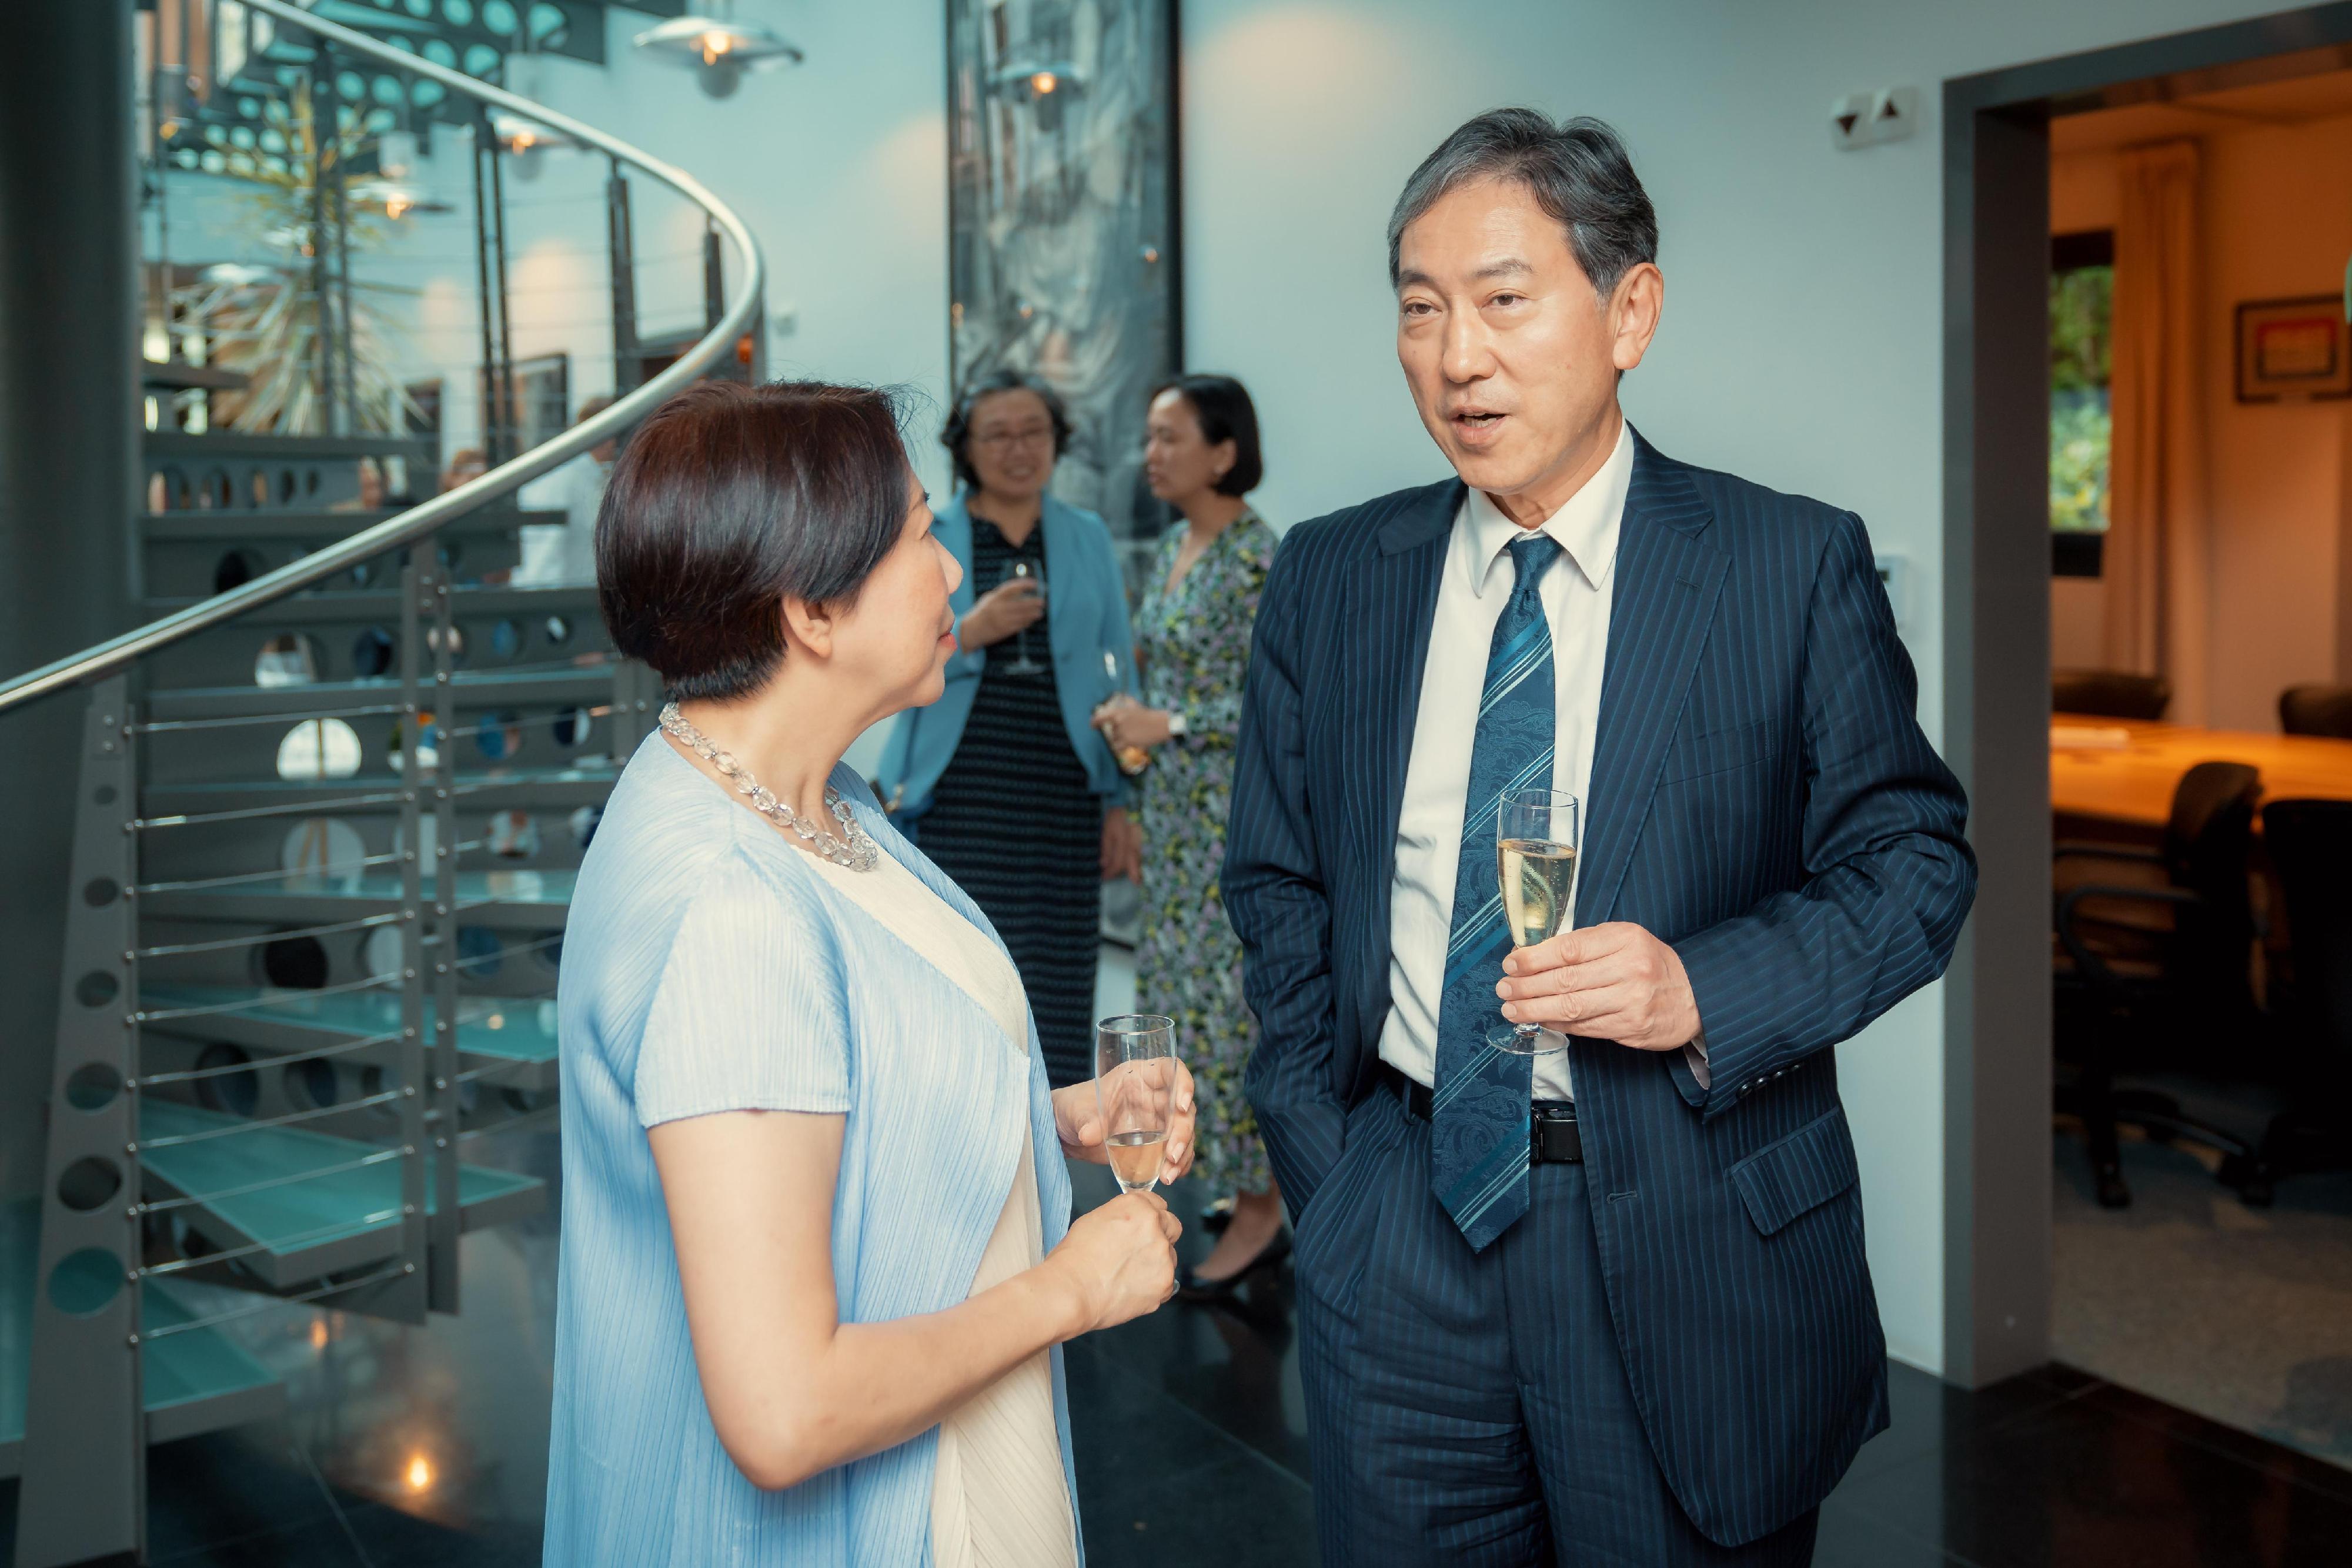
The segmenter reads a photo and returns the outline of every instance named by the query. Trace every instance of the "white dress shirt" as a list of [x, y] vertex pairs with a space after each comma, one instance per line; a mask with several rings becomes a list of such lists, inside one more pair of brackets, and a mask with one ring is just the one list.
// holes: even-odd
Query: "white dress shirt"
[[[1507, 546], [1523, 531], [1486, 494], [1473, 486], [1456, 515], [1438, 592], [1395, 843], [1391, 921], [1391, 1008], [1380, 1041], [1380, 1057], [1419, 1083], [1433, 1086], [1440, 1004], [1461, 851], [1465, 836], [1491, 841], [1494, 822], [1464, 822], [1471, 757], [1494, 630], [1517, 582]], [[1541, 528], [1564, 551], [1544, 575], [1538, 591], [1552, 638], [1557, 730], [1552, 789], [1576, 796], [1581, 809], [1580, 838], [1589, 831], [1590, 787], [1610, 621], [1613, 569], [1634, 456], [1631, 430], [1622, 423], [1618, 443], [1601, 468]], [[1536, 1057], [1533, 1091], [1535, 1099], [1572, 1099], [1568, 1052]], [[1703, 1052], [1686, 1052], [1704, 1080]], [[1500, 1001], [1495, 1000], [1493, 1023], [1501, 1026]]]

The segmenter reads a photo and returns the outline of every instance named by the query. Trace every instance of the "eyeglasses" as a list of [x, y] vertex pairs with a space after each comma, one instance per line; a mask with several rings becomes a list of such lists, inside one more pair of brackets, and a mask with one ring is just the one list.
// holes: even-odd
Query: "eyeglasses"
[[975, 435], [972, 439], [975, 444], [989, 448], [993, 451], [1006, 451], [1019, 445], [1046, 445], [1052, 444], [1054, 433], [1050, 426], [1034, 426], [1011, 431], [993, 431]]

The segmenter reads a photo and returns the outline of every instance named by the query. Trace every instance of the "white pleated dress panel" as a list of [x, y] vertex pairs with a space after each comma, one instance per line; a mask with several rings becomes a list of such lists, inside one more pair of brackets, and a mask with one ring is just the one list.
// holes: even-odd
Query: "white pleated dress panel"
[[[936, 1568], [1060, 1568], [1076, 1563], [1075, 1522], [1065, 1484], [1049, 1353], [1040, 1350], [946, 1417], [940, 1427], [931, 1502], [931, 1538]], [[1018, 972], [999, 947], [892, 858], [885, 854], [871, 873], [859, 873], [810, 857], [826, 881], [940, 970], [990, 1014], [1003, 1033], [1005, 1050], [1020, 1050], [1027, 1036], [1027, 1006]], [[1025, 1138], [1013, 1182], [971, 1287], [975, 1295], [1040, 1262], [1044, 1236], [1032, 1145]]]

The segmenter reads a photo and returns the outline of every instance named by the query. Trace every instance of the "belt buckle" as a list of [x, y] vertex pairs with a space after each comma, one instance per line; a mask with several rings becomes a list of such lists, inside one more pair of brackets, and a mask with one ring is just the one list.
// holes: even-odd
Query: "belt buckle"
[[1582, 1158], [1580, 1132], [1572, 1107], [1539, 1106], [1534, 1108], [1531, 1116], [1531, 1160], [1540, 1163], [1580, 1163]]

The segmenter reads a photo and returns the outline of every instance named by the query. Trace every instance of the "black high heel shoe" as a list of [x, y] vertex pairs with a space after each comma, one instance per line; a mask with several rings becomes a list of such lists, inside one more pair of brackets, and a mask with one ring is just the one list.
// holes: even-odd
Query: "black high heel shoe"
[[1253, 1260], [1234, 1274], [1220, 1280], [1203, 1280], [1195, 1275], [1189, 1266], [1179, 1270], [1177, 1298], [1196, 1302], [1212, 1302], [1233, 1300], [1251, 1276], [1275, 1269], [1288, 1258], [1293, 1248], [1288, 1228], [1281, 1228]]

